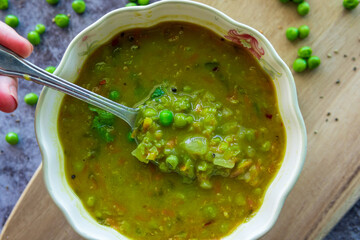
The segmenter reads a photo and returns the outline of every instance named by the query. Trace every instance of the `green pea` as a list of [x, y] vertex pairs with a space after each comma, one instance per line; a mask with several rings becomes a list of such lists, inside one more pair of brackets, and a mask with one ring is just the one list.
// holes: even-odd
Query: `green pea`
[[358, 6], [359, 2], [359, 0], [343, 0], [343, 5], [346, 9], [350, 10], [354, 9]]
[[84, 169], [85, 165], [83, 161], [81, 160], [76, 161], [72, 162], [74, 172], [78, 173], [82, 171]]
[[181, 113], [177, 113], [176, 115], [175, 113], [174, 124], [175, 126], [179, 128], [185, 127], [188, 124], [187, 117], [185, 114]]
[[149, 0], [138, 0], [138, 4], [141, 5], [148, 5], [149, 4]]
[[166, 163], [168, 164], [169, 168], [173, 170], [176, 169], [177, 166], [179, 162], [178, 157], [174, 155], [169, 155], [166, 159]]
[[293, 41], [297, 39], [299, 35], [299, 30], [297, 28], [293, 27], [289, 27], [286, 31], [286, 36], [288, 40]]
[[50, 73], [53, 73], [56, 69], [57, 68], [53, 66], [49, 66], [44, 70]]
[[226, 233], [228, 233], [230, 228], [229, 223], [222, 223], [220, 226], [220, 231], [225, 234]]
[[85, 13], [84, 12], [86, 8], [86, 3], [82, 0], [76, 0], [72, 2], [72, 7], [75, 12], [79, 14]]
[[309, 58], [311, 56], [312, 52], [312, 51], [311, 47], [307, 46], [305, 46], [301, 47], [298, 51], [298, 56], [301, 58]]
[[132, 133], [130, 130], [127, 135], [127, 140], [130, 142], [134, 142], [135, 140], [136, 139], [132, 138]]
[[5, 18], [5, 23], [11, 27], [14, 28], [18, 26], [19, 24], [19, 20], [17, 16], [13, 15], [9, 14], [11, 15], [7, 15]]
[[267, 141], [263, 144], [262, 145], [261, 150], [265, 152], [268, 152], [271, 148], [271, 142], [269, 141]]
[[162, 110], [160, 113], [159, 117], [160, 123], [160, 124], [164, 126], [168, 126], [172, 124], [173, 120], [173, 115], [172, 111], [168, 110]]
[[37, 24], [35, 27], [35, 31], [39, 33], [39, 34], [43, 34], [46, 30], [46, 29], [45, 25], [41, 24]]
[[204, 189], [211, 189], [212, 187], [212, 186], [211, 182], [207, 179], [201, 179], [200, 182], [200, 187]]
[[63, 14], [57, 14], [54, 19], [54, 21], [58, 27], [64, 28], [68, 26], [69, 24], [69, 17], [67, 15]]
[[206, 206], [201, 209], [203, 214], [204, 218], [208, 220], [212, 220], [212, 219], [216, 218], [217, 214], [217, 210], [214, 206], [210, 205], [208, 206]]
[[169, 170], [168, 166], [165, 162], [161, 162], [159, 165], [159, 170], [166, 173], [167, 172], [169, 172]]
[[155, 109], [151, 108], [146, 108], [144, 111], [144, 116], [147, 117], [153, 117], [158, 115], [158, 113]]
[[308, 36], [310, 32], [310, 29], [307, 25], [303, 25], [298, 28], [299, 34], [299, 38], [303, 39], [307, 37]]
[[254, 129], [250, 129], [246, 131], [246, 137], [248, 141], [252, 141], [255, 140], [255, 130]]
[[12, 145], [16, 145], [19, 141], [19, 138], [17, 134], [13, 132], [9, 132], [6, 136], [5, 138], [6, 142], [7, 142]]
[[186, 119], [187, 123], [190, 124], [194, 122], [194, 117], [190, 115], [191, 116], [187, 116]]
[[58, 3], [60, 1], [58, 0], [46, 0], [47, 3], [54, 5]]
[[225, 142], [221, 142], [218, 147], [218, 149], [224, 152], [229, 148], [229, 143]]
[[35, 105], [37, 103], [38, 99], [38, 95], [34, 93], [29, 93], [25, 95], [24, 100], [26, 104], [31, 105]]
[[189, 86], [184, 86], [183, 91], [186, 92], [191, 92], [192, 90], [193, 89]]
[[[198, 164], [197, 169], [198, 171], [202, 171], [204, 172], [208, 170], [209, 168], [209, 164], [207, 162], [203, 161], [202, 161]], [[213, 158], [211, 153], [210, 152], [211, 158], [212, 161], [212, 157]]]
[[136, 2], [138, 0], [127, 0], [130, 2]]
[[134, 2], [130, 2], [126, 4], [125, 7], [137, 6], [138, 5]]
[[109, 93], [109, 97], [111, 100], [116, 101], [120, 99], [120, 92], [116, 90], [114, 90]]
[[0, 10], [4, 10], [8, 9], [8, 0], [0, 0]]
[[89, 207], [93, 207], [95, 204], [95, 197], [93, 196], [89, 196], [87, 200], [87, 202], [86, 202]]
[[239, 194], [236, 194], [235, 199], [235, 203], [239, 206], [245, 206], [246, 204], [246, 200], [245, 196], [241, 193], [237, 193]]
[[280, 2], [285, 3], [289, 2], [291, 0], [280, 0]]
[[295, 60], [293, 64], [293, 68], [295, 72], [302, 72], [306, 69], [307, 65], [307, 64], [306, 60], [302, 59], [303, 58], [299, 58]]
[[257, 188], [253, 191], [255, 195], [261, 195], [262, 191], [262, 189], [261, 188]]
[[303, 2], [299, 4], [297, 8], [298, 13], [302, 16], [304, 16], [308, 14], [310, 10], [310, 6], [308, 2]]
[[256, 151], [253, 147], [249, 146], [248, 147], [246, 152], [248, 157], [254, 157], [256, 153]]
[[309, 69], [313, 69], [318, 67], [321, 63], [321, 61], [319, 57], [317, 56], [311, 56], [307, 61], [307, 62]]
[[41, 41], [39, 33], [35, 31], [32, 31], [28, 33], [27, 38], [31, 44], [32, 43], [33, 45], [37, 45], [40, 44]]
[[299, 3], [297, 4], [304, 2], [304, 0], [291, 0], [295, 3]]

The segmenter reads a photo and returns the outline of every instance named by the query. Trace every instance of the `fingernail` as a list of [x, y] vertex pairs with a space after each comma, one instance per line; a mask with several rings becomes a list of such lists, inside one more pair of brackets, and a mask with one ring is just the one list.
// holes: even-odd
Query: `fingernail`
[[11, 85], [9, 88], [10, 95], [13, 97], [16, 103], [17, 104], [18, 104], [17, 89], [15, 86]]

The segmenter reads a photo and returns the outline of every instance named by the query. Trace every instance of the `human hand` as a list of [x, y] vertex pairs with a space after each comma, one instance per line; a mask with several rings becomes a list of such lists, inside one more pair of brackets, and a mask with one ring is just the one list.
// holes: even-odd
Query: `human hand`
[[[33, 46], [28, 40], [17, 34], [17, 32], [12, 28], [4, 23], [0, 21], [0, 45], [10, 49], [19, 55], [25, 58], [29, 56], [33, 50]], [[0, 111], [7, 112], [13, 112], [17, 108], [18, 102], [17, 90], [18, 84], [17, 79], [5, 76], [0, 76]]]

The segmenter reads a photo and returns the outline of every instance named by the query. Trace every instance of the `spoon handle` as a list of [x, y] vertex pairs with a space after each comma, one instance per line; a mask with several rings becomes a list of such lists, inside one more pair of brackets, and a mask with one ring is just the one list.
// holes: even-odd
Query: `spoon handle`
[[119, 117], [128, 123], [133, 129], [138, 111], [138, 109], [130, 108], [110, 100], [104, 97], [65, 80], [44, 70], [33, 64], [27, 61], [10, 50], [0, 45], [0, 74], [14, 77], [23, 78], [26, 80], [30, 80], [34, 82], [54, 89], [79, 99], [113, 114]]

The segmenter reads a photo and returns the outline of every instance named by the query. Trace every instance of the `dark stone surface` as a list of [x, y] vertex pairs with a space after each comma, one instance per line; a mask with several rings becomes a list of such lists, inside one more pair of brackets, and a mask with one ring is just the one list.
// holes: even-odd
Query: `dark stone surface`
[[[79, 15], [74, 12], [71, 7], [72, 0], [60, 0], [59, 5], [53, 6], [46, 3], [45, 0], [9, 0], [10, 4], [9, 9], [4, 11], [0, 11], [0, 19], [3, 20], [6, 14], [14, 14], [18, 16], [20, 20], [20, 24], [16, 29], [21, 35], [26, 37], [27, 33], [35, 28], [36, 24], [41, 23], [45, 24], [47, 28], [46, 32], [42, 37], [42, 41], [40, 45], [36, 46], [33, 53], [29, 58], [29, 60], [39, 66], [44, 68], [50, 65], [58, 65], [65, 50], [72, 38], [89, 25], [111, 10], [124, 6], [127, 0], [109, 0], [103, 1], [91, 0], [86, 0], [87, 8], [84, 14]], [[39, 94], [42, 87], [34, 83], [21, 80], [19, 82], [19, 105], [17, 110], [12, 114], [7, 114], [0, 112], [0, 231], [16, 202], [41, 161], [41, 156], [36, 142], [34, 130], [34, 116], [35, 108], [27, 105], [22, 100], [26, 93], [33, 92]], [[347, 215], [341, 221], [326, 238], [328, 240], [333, 239], [337, 240], [344, 239], [360, 239], [360, 200]], [[52, 23], [52, 19], [57, 13], [71, 14], [70, 26], [65, 29], [61, 29]], [[11, 146], [5, 142], [4, 137], [8, 131], [13, 131], [19, 133], [20, 139], [20, 143], [15, 146]]]

